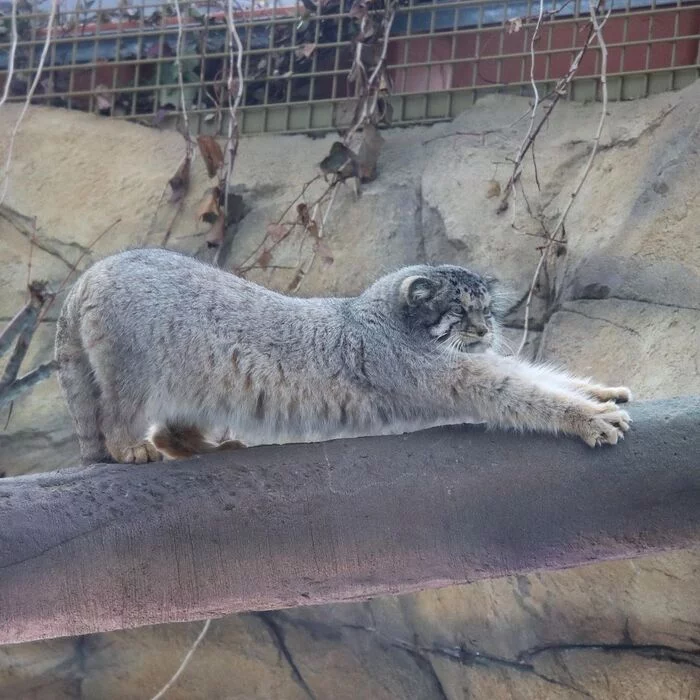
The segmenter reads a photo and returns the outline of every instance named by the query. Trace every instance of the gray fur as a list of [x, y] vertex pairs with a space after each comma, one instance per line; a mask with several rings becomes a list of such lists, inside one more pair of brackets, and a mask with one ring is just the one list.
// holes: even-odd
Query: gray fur
[[485, 422], [490, 425], [578, 435], [591, 445], [616, 442], [628, 428], [629, 416], [609, 400], [628, 400], [628, 389], [599, 387], [554, 370], [499, 355], [498, 295], [493, 283], [456, 266], [412, 266], [384, 276], [357, 298], [290, 298], [180, 254], [158, 249], [128, 251], [102, 260], [83, 274], [69, 294], [59, 319], [56, 345], [59, 379], [76, 426], [83, 461], [142, 461], [158, 458], [154, 446], [145, 439], [148, 431], [168, 425], [193, 426], [208, 435], [219, 434], [250, 444], [331, 439], [336, 437], [403, 432], [449, 423]]

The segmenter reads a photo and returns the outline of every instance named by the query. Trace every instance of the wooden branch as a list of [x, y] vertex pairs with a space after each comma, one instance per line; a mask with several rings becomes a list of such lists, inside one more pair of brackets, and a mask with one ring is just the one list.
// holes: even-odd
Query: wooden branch
[[40, 365], [34, 369], [6, 384], [0, 384], [0, 408], [10, 403], [34, 386], [38, 383], [46, 379], [56, 370], [57, 366], [55, 361], [50, 361]]
[[605, 559], [626, 558], [700, 544], [700, 397], [632, 404], [634, 424], [627, 440], [616, 447], [591, 450], [576, 440], [484, 430], [477, 426], [444, 428], [402, 436], [343, 440], [319, 444], [260, 447], [210, 455], [197, 460], [141, 466], [102, 465], [0, 480], [0, 644], [221, 616], [228, 613], [360, 599], [536, 570], [565, 568]]

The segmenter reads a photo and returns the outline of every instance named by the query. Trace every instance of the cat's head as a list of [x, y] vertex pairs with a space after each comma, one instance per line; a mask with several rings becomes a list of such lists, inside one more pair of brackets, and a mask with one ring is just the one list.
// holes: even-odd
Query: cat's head
[[410, 326], [411, 333], [422, 333], [449, 349], [461, 352], [483, 352], [490, 348], [499, 351], [502, 337], [501, 324], [504, 297], [495, 279], [477, 274], [461, 267], [449, 265], [406, 268], [404, 277], [399, 277], [397, 286], [398, 304], [404, 317]]

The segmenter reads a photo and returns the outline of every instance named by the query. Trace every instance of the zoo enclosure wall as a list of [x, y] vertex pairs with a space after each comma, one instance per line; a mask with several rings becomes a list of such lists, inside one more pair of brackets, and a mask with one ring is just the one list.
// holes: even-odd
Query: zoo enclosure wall
[[[228, 103], [227, 86], [229, 53], [225, 2], [179, 0], [182, 28], [172, 3], [127, 3], [114, 0], [73, 0], [60, 4], [50, 35], [49, 49], [33, 101], [157, 125], [180, 109], [180, 88], [175, 58], [180, 28], [182, 32], [181, 62], [184, 91], [192, 130], [199, 133], [224, 133]], [[531, 45], [540, 9], [539, 0], [400, 0], [388, 43], [387, 60], [393, 125], [423, 124], [453, 118], [486, 92], [501, 91], [530, 94]], [[234, 19], [242, 40], [244, 87], [239, 119], [242, 133], [309, 133], [341, 129], [350, 124], [355, 106], [353, 85], [348, 79], [358, 31], [352, 8], [364, 0], [254, 0], [246, 7], [236, 4]], [[618, 0], [611, 7], [611, 14], [603, 30], [608, 50], [607, 80], [611, 99], [631, 99], [686, 86], [699, 76], [700, 2], [676, 0]], [[589, 17], [588, 0], [543, 0], [544, 15], [535, 45], [533, 75], [545, 93], [565, 74], [585, 40]], [[47, 36], [49, 11], [44, 2], [18, 4], [17, 13], [18, 39], [8, 101], [24, 101], [37, 70]], [[567, 88], [568, 99], [595, 100], [599, 94], [600, 53], [595, 46], [585, 54], [574, 79]], [[4, 6], [0, 52], [0, 88], [6, 88], [11, 44], [10, 10]], [[381, 12], [383, 0], [366, 0], [369, 12]]]

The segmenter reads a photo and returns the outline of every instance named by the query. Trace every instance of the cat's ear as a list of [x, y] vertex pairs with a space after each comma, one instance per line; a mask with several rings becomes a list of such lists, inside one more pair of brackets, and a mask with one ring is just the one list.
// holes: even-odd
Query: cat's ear
[[410, 276], [403, 280], [400, 287], [400, 295], [403, 301], [410, 306], [415, 306], [421, 303], [428, 301], [434, 297], [439, 288], [439, 283], [429, 278], [421, 276]]
[[489, 292], [493, 294], [497, 290], [500, 288], [500, 280], [494, 276], [489, 274], [485, 274], [487, 275], [482, 275], [482, 279], [483, 279]]
[[484, 275], [483, 279], [491, 298], [491, 309], [495, 318], [502, 321], [507, 314], [513, 307], [517, 300], [517, 297], [509, 286], [503, 283], [495, 277], [490, 275]]

